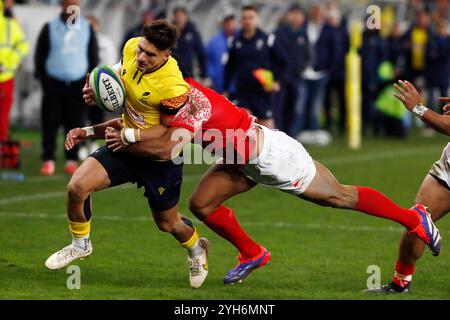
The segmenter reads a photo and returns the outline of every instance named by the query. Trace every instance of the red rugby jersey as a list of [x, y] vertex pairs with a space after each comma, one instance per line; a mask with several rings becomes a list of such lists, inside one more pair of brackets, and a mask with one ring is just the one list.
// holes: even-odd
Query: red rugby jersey
[[255, 127], [256, 118], [250, 115], [243, 109], [236, 106], [227, 99], [213, 90], [206, 88], [191, 78], [187, 78], [186, 81], [191, 85], [191, 89], [188, 100], [185, 106], [181, 108], [169, 125], [173, 127], [179, 127], [187, 129], [195, 134], [193, 142], [200, 144], [209, 151], [224, 158], [226, 163], [243, 164], [247, 162], [251, 153], [254, 149], [256, 132]]

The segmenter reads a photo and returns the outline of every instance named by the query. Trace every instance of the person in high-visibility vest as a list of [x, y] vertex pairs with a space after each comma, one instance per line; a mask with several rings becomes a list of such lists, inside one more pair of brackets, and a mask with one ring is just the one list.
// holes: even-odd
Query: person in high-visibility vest
[[8, 140], [9, 136], [9, 115], [13, 103], [14, 89], [14, 77], [17, 70], [23, 60], [28, 53], [29, 47], [24, 34], [18, 22], [14, 19], [5, 17], [3, 13], [3, 0], [0, 0], [0, 142]]

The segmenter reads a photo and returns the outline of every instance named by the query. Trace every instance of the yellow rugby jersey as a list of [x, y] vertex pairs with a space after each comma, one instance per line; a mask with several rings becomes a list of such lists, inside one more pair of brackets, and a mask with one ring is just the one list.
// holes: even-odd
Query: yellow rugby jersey
[[141, 37], [128, 40], [124, 48], [123, 55], [121, 77], [125, 87], [126, 93], [126, 99], [122, 116], [124, 122], [124, 126], [129, 128], [144, 129], [160, 124], [161, 113], [161, 109], [177, 109], [181, 107], [187, 99], [189, 92], [190, 85], [184, 81], [182, 74], [175, 59], [171, 57], [161, 68], [151, 73], [143, 74], [136, 68], [136, 50]]

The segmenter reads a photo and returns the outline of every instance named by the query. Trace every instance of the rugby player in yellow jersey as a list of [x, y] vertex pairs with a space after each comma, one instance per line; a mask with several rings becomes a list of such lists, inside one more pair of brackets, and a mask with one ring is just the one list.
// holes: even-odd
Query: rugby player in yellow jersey
[[[90, 238], [90, 224], [92, 212], [90, 195], [95, 192], [130, 182], [137, 183], [138, 188], [143, 187], [154, 219], [160, 230], [170, 233], [188, 250], [188, 256], [190, 285], [194, 288], [200, 287], [205, 280], [208, 272], [207, 253], [209, 244], [207, 239], [201, 238], [191, 222], [179, 213], [178, 208], [182, 178], [182, 164], [178, 165], [171, 161], [157, 161], [125, 153], [114, 153], [105, 146], [93, 153], [76, 171], [68, 185], [68, 200], [67, 209], [69, 221], [69, 227], [73, 237], [72, 244], [55, 253], [46, 260], [46, 267], [53, 270], [64, 268], [74, 260], [90, 256], [93, 249]], [[116, 119], [92, 127], [76, 128], [70, 131], [66, 139], [66, 148], [70, 149], [86, 138], [105, 138], [105, 129], [109, 126], [119, 129], [147, 129], [157, 125], [169, 123], [188, 98], [190, 87], [184, 80], [175, 59], [171, 57], [170, 51], [176, 44], [178, 33], [176, 27], [163, 20], [158, 20], [143, 27], [142, 36], [128, 41], [124, 47], [122, 62], [113, 68], [121, 75], [126, 91], [126, 102], [123, 108], [122, 119]], [[96, 104], [88, 80], [83, 91], [85, 102], [91, 105]], [[132, 140], [139, 137], [127, 137]]]

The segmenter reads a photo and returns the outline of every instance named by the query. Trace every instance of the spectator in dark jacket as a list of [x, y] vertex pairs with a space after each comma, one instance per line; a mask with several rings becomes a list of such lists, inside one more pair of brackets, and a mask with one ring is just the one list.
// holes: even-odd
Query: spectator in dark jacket
[[281, 84], [281, 91], [277, 96], [278, 100], [277, 105], [278, 108], [275, 113], [275, 120], [277, 128], [288, 133], [294, 115], [295, 105], [298, 99], [298, 92], [302, 74], [309, 62], [310, 56], [308, 41], [304, 27], [306, 15], [300, 5], [294, 4], [289, 9], [282, 23], [275, 33], [277, 39], [282, 46], [288, 58], [289, 67], [285, 75]]
[[396, 23], [393, 27], [391, 33], [387, 38], [388, 57], [387, 58], [393, 65], [398, 71], [396, 73], [398, 76], [401, 71], [399, 70], [404, 68], [403, 45], [403, 33], [402, 35], [400, 24]]
[[434, 109], [437, 113], [441, 111], [435, 98], [435, 90], [438, 89], [441, 97], [445, 97], [448, 96], [448, 91], [450, 79], [450, 39], [448, 29], [448, 25], [445, 20], [441, 20], [437, 26], [436, 34], [432, 36], [429, 42], [428, 42], [426, 51], [427, 53], [426, 61], [427, 65], [425, 73], [428, 95], [428, 105]]
[[299, 95], [300, 97], [297, 103], [294, 117], [290, 132], [291, 136], [296, 137], [302, 130], [316, 130], [320, 129], [319, 120], [319, 113], [324, 101], [325, 91], [329, 77], [329, 73], [333, 65], [337, 64], [337, 57], [336, 52], [338, 38], [337, 40], [335, 36], [335, 29], [326, 23], [323, 7], [320, 5], [313, 5], [310, 12], [309, 20], [306, 26], [306, 32], [312, 59], [309, 65], [302, 74], [302, 80], [300, 84]]
[[208, 74], [212, 81], [214, 90], [218, 92], [224, 92], [224, 78], [225, 66], [228, 59], [228, 51], [229, 43], [233, 37], [237, 35], [237, 22], [234, 14], [227, 14], [223, 19], [220, 31], [209, 40], [206, 49]]
[[178, 27], [180, 34], [177, 47], [172, 50], [177, 56], [179, 56], [184, 63], [189, 73], [195, 76], [194, 69], [194, 60], [197, 59], [200, 72], [200, 77], [204, 80], [206, 80], [208, 75], [206, 67], [206, 56], [201, 37], [195, 25], [189, 21], [189, 15], [187, 9], [184, 7], [176, 7], [173, 11], [174, 20], [173, 23]]
[[[328, 24], [333, 27], [335, 31], [335, 36], [337, 40], [335, 55], [336, 64], [333, 64], [330, 70], [330, 78], [327, 87], [325, 101], [325, 128], [330, 132], [332, 131], [333, 123], [332, 114], [333, 109], [337, 109], [339, 116], [338, 125], [339, 133], [344, 134], [346, 129], [346, 92], [345, 88], [346, 80], [346, 56], [349, 50], [350, 42], [349, 33], [347, 27], [347, 21], [343, 19], [339, 10], [336, 6], [328, 12]], [[337, 108], [334, 108], [336, 100], [338, 104]], [[333, 99], [333, 92], [335, 95], [336, 99]]]
[[375, 107], [375, 103], [379, 90], [380, 81], [379, 76], [379, 67], [384, 61], [388, 59], [388, 54], [386, 42], [382, 38], [378, 29], [367, 29], [363, 33], [362, 47], [360, 48], [361, 62], [362, 90], [362, 112], [363, 132], [367, 133], [370, 128], [374, 129]]
[[154, 11], [148, 10], [142, 14], [141, 21], [139, 24], [127, 31], [124, 38], [123, 39], [120, 49], [120, 56], [122, 56], [122, 52], [123, 48], [128, 40], [135, 37], [139, 37], [141, 34], [142, 29], [144, 25], [148, 24], [155, 20], [155, 16], [153, 12]]
[[[274, 128], [273, 111], [273, 93], [278, 92], [280, 88], [279, 83], [286, 71], [288, 63], [285, 52], [276, 39], [275, 35], [267, 35], [258, 28], [259, 18], [259, 14], [256, 7], [249, 5], [243, 7], [241, 12], [242, 24], [242, 29], [238, 34], [236, 38], [232, 41], [229, 53], [229, 59], [226, 66], [225, 73], [224, 89], [228, 92], [230, 88], [232, 79], [235, 80], [236, 90], [235, 100], [236, 104], [248, 110], [259, 119], [261, 124], [270, 128]], [[274, 81], [270, 80], [270, 73], [273, 73]]]

